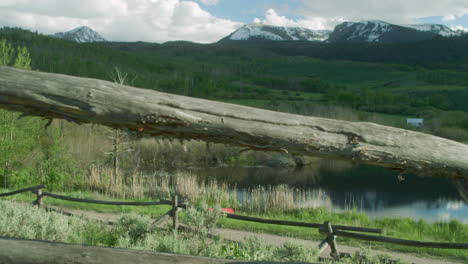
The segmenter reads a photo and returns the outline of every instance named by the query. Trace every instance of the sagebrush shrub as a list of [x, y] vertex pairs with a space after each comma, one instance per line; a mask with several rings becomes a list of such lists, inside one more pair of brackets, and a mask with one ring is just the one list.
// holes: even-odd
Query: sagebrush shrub
[[276, 248], [274, 254], [275, 258], [281, 261], [292, 262], [311, 262], [316, 260], [318, 255], [318, 251], [316, 249], [308, 248], [303, 245], [297, 243], [291, 242], [287, 242], [282, 246]]
[[128, 240], [130, 245], [134, 245], [138, 244], [142, 240], [144, 240], [150, 231], [150, 223], [151, 219], [147, 216], [135, 214], [127, 214], [129, 215], [124, 215], [119, 218], [116, 224], [113, 228], [113, 233], [119, 238], [120, 244]]

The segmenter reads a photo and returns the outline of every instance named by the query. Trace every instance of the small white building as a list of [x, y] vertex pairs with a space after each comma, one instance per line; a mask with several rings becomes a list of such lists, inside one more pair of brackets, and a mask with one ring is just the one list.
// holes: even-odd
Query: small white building
[[424, 123], [424, 119], [416, 118], [408, 118], [407, 121], [407, 125], [411, 125], [417, 127], [422, 127]]

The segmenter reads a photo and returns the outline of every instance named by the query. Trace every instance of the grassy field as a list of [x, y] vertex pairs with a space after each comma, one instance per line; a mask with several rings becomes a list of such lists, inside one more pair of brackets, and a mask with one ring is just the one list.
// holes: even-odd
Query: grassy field
[[[239, 210], [237, 214], [256, 216], [265, 218], [318, 223], [329, 221], [333, 224], [380, 228], [384, 229], [384, 235], [397, 238], [432, 242], [468, 242], [468, 226], [457, 221], [429, 223], [423, 220], [416, 221], [411, 219], [397, 218], [389, 218], [377, 220], [371, 220], [363, 213], [356, 210], [340, 213], [336, 213], [324, 208], [308, 209], [293, 210], [289, 212], [275, 212], [271, 214], [257, 214]], [[249, 231], [271, 233], [286, 236], [318, 240], [323, 239], [316, 229], [262, 224], [229, 219], [222, 219], [218, 222], [220, 227]], [[137, 213], [157, 218], [169, 210], [170, 206], [148, 206], [142, 207], [99, 205], [85, 204], [58, 200], [52, 198], [48, 198], [44, 200], [45, 204], [110, 213]], [[460, 261], [468, 261], [468, 252], [464, 250], [430, 249], [408, 247], [379, 243], [373, 243], [343, 238], [339, 238], [337, 242], [353, 246], [369, 246], [373, 248], [393, 250], [429, 256], [439, 256]], [[76, 192], [74, 193], [62, 193], [73, 197], [108, 200], [116, 200], [109, 197], [85, 192]], [[29, 202], [35, 200], [35, 196], [31, 194], [21, 194], [8, 199]], [[137, 201], [149, 201], [147, 198]], [[1, 188], [0, 192], [7, 192]]]

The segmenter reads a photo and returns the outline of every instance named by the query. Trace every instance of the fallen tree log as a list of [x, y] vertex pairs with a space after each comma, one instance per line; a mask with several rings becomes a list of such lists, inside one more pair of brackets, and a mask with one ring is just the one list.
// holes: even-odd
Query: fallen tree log
[[334, 159], [341, 159], [383, 166], [401, 171], [403, 173], [413, 173], [424, 176], [444, 176], [463, 181], [468, 180], [468, 145], [422, 133], [370, 123], [343, 121], [282, 113], [231, 104], [181, 96], [125, 86], [106, 81], [33, 71], [28, 71], [2, 66], [0, 70], [0, 107], [46, 118], [61, 118], [78, 123], [96, 123], [112, 127], [137, 131], [153, 136], [175, 137], [184, 140], [194, 139], [240, 146], [254, 150], [277, 151], [298, 155], [306, 155]]

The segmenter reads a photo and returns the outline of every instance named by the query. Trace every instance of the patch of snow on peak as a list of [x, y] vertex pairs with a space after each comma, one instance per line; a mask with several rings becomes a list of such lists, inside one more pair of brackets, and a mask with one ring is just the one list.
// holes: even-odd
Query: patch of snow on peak
[[379, 38], [390, 29], [389, 24], [384, 22], [378, 21], [373, 21], [374, 26], [371, 30], [369, 35], [368, 38], [369, 41], [379, 41]]
[[261, 30], [261, 24], [250, 24], [245, 26], [233, 33], [230, 37], [231, 40], [247, 40], [253, 37], [258, 37], [267, 39], [272, 40], [282, 40], [284, 39], [275, 34]]
[[[293, 33], [297, 33], [299, 30], [296, 28], [291, 28], [285, 27], [283, 28], [291, 39], [295, 40], [299, 40], [299, 38], [297, 38], [296, 34]], [[304, 32], [301, 32], [298, 34], [302, 33]]]
[[453, 30], [446, 26], [438, 24], [414, 24], [410, 25], [402, 25], [405, 27], [412, 28], [421, 31], [431, 32], [446, 37], [450, 37], [459, 35], [459, 32], [457, 32]]
[[379, 20], [364, 20], [366, 21], [354, 22], [346, 22], [345, 26], [348, 28], [355, 26], [355, 28], [352, 35], [347, 38], [349, 40], [360, 38], [365, 38], [370, 42], [378, 42], [380, 37], [391, 29], [390, 24]]
[[92, 29], [87, 26], [82, 26], [77, 28], [76, 28], [66, 32], [67, 33], [73, 34], [81, 31], [85, 31], [88, 32], [93, 31]]
[[376, 24], [381, 26], [390, 25], [389, 23], [379, 20], [364, 20], [366, 21], [362, 21], [359, 23], [370, 24]]
[[245, 25], [230, 35], [229, 38], [231, 40], [246, 40], [259, 39], [281, 41], [288, 40], [292, 40], [296, 41], [300, 40], [317, 41], [325, 41], [330, 35], [331, 31], [327, 30], [311, 30], [306, 28], [296, 27], [283, 27], [270, 25], [266, 25], [261, 23], [254, 23]]
[[86, 26], [82, 26], [71, 30], [66, 32], [60, 32], [53, 35], [51, 36], [58, 38], [65, 39], [73, 41], [80, 43], [89, 42], [99, 42], [106, 41], [101, 35], [92, 29]]

